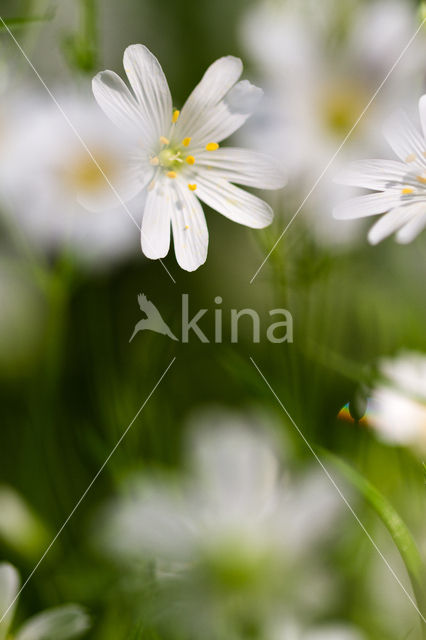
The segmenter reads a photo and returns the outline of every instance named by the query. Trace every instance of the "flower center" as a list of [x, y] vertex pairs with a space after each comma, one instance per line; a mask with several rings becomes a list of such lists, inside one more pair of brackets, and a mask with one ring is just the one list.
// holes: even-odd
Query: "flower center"
[[105, 186], [105, 175], [112, 176], [116, 169], [116, 165], [114, 159], [104, 153], [94, 153], [96, 163], [88, 154], [80, 155], [73, 159], [69, 166], [65, 171], [65, 180], [72, 189], [78, 191], [96, 191]]
[[184, 160], [182, 156], [182, 151], [179, 149], [175, 149], [171, 147], [167, 147], [160, 152], [158, 156], [159, 163], [163, 168], [168, 169], [176, 169], [180, 168]]
[[[154, 167], [158, 168], [148, 189], [154, 188], [158, 172], [161, 171], [170, 179], [175, 179], [180, 171], [185, 167], [192, 166], [196, 163], [195, 155], [192, 155], [189, 148], [191, 143], [191, 137], [186, 137], [179, 143], [171, 141], [175, 128], [176, 123], [180, 115], [180, 111], [174, 109], [171, 120], [171, 127], [169, 137], [164, 136], [160, 136], [159, 141], [162, 146], [161, 150], [156, 154], [152, 154], [150, 158], [150, 164]], [[212, 152], [219, 148], [219, 144], [215, 142], [209, 142], [204, 147], [206, 151]], [[190, 191], [195, 191], [198, 186], [194, 183], [188, 183], [188, 187]]]
[[362, 87], [343, 82], [331, 87], [329, 86], [321, 100], [322, 112], [324, 121], [327, 127], [333, 134], [338, 135], [346, 134], [355, 123], [366, 103], [365, 94]]

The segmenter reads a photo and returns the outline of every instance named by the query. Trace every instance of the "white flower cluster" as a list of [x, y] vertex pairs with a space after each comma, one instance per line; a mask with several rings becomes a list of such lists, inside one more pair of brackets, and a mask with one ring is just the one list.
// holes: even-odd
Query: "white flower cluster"
[[[263, 0], [248, 12], [241, 29], [241, 39], [249, 56], [253, 59], [264, 84], [267, 95], [250, 124], [247, 139], [257, 147], [268, 148], [290, 172], [289, 188], [285, 193], [287, 203], [291, 193], [294, 211], [310, 192], [300, 216], [306, 223], [306, 232], [312, 232], [320, 243], [337, 247], [354, 243], [359, 237], [359, 224], [336, 222], [330, 213], [343, 197], [333, 183], [333, 177], [351, 160], [384, 150], [381, 132], [383, 121], [396, 106], [410, 109], [422, 88], [424, 68], [424, 32], [419, 33], [408, 49], [403, 51], [419, 25], [411, 5], [403, 0], [375, 0], [364, 2], [349, 0], [325, 0], [319, 4], [310, 0], [278, 2]], [[381, 179], [380, 186], [365, 184], [365, 180], [354, 180], [347, 184], [381, 189], [387, 180], [394, 181], [395, 177], [387, 164], [374, 166]], [[413, 138], [401, 131], [400, 139], [411, 149], [402, 157], [403, 161], [415, 151]], [[386, 205], [371, 202], [371, 214], [386, 211]], [[362, 212], [348, 206], [346, 218], [356, 219]], [[401, 142], [397, 151], [402, 151]], [[421, 152], [425, 151], [423, 142]]]
[[219, 145], [242, 126], [258, 106], [263, 91], [246, 80], [241, 80], [242, 61], [230, 55], [219, 59], [210, 66], [181, 109], [174, 106], [168, 84], [157, 58], [142, 44], [129, 45], [124, 54], [124, 66], [131, 88], [113, 71], [102, 71], [93, 80], [93, 93], [102, 110], [118, 128], [108, 127], [90, 97], [59, 92], [56, 104], [48, 97], [24, 96], [25, 109], [17, 108], [13, 101], [5, 101], [7, 127], [1, 143], [0, 192], [5, 205], [34, 241], [49, 251], [68, 250], [84, 262], [95, 265], [127, 254], [135, 249], [135, 226], [140, 227], [142, 252], [150, 259], [162, 259], [168, 254], [172, 236], [177, 261], [184, 270], [193, 271], [206, 261], [209, 237], [202, 202], [237, 223], [257, 229], [270, 225], [274, 213], [268, 203], [235, 185], [266, 189], [281, 189], [289, 173], [293, 190], [286, 190], [286, 203], [297, 206], [315, 182], [307, 207], [312, 213], [306, 230], [322, 242], [339, 245], [358, 236], [354, 227], [331, 220], [333, 206], [337, 218], [351, 219], [388, 212], [371, 231], [368, 237], [373, 244], [396, 231], [399, 242], [409, 242], [425, 227], [425, 140], [407, 123], [389, 123], [386, 136], [402, 162], [372, 161], [356, 164], [341, 178], [347, 185], [377, 189], [383, 193], [338, 204], [339, 197], [329, 173], [321, 175], [333, 156], [333, 173], [360, 154], [377, 148], [381, 122], [395, 102], [405, 107], [413, 102], [424, 64], [422, 33], [397, 63], [368, 109], [364, 108], [416, 28], [415, 14], [402, 0], [380, 0], [355, 6], [352, 0], [329, 0], [321, 4], [321, 12], [313, 1], [277, 3], [264, 0], [247, 13], [241, 30], [243, 43], [267, 86], [267, 99], [263, 101], [245, 138], [260, 151]]

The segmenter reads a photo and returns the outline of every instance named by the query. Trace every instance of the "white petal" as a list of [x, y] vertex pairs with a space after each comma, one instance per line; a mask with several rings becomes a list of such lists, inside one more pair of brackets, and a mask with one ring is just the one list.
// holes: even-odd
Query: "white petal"
[[377, 244], [411, 221], [416, 214], [412, 212], [413, 207], [407, 206], [405, 207], [398, 207], [393, 209], [379, 219], [370, 230], [368, 236], [369, 242], [374, 245]]
[[197, 196], [209, 206], [233, 221], [252, 228], [263, 228], [267, 226], [272, 222], [273, 216], [273, 212], [271, 208], [267, 203], [255, 196], [231, 184], [223, 179], [210, 179], [207, 169], [203, 174], [198, 174], [197, 181]]
[[16, 636], [16, 640], [66, 640], [79, 637], [88, 630], [90, 626], [89, 617], [81, 607], [72, 604], [48, 610], [31, 618], [20, 629]]
[[396, 236], [397, 242], [401, 244], [408, 244], [412, 242], [421, 232], [426, 226], [426, 207], [423, 203], [422, 205], [413, 205], [413, 210], [416, 206], [416, 213], [415, 217], [411, 220], [399, 230]]
[[[20, 582], [18, 573], [12, 565], [3, 562], [0, 566], [0, 619], [4, 615], [6, 611], [16, 597], [19, 589], [19, 584]], [[0, 640], [4, 640], [5, 639], [14, 614], [15, 604], [9, 609], [9, 611], [0, 624]]]
[[111, 504], [106, 514], [106, 525], [104, 529], [104, 544], [114, 555], [133, 560], [142, 556], [152, 556], [162, 560], [167, 559], [178, 562], [192, 562], [194, 558], [194, 532], [188, 519], [185, 501], [179, 500], [176, 494], [170, 491], [170, 485], [158, 479], [140, 477], [135, 483], [130, 484], [128, 497]]
[[336, 219], [352, 219], [365, 217], [383, 213], [391, 209], [400, 205], [400, 194], [392, 193], [375, 193], [360, 196], [353, 198], [341, 203], [334, 208], [333, 215]]
[[174, 202], [172, 212], [172, 219], [173, 239], [176, 258], [179, 265], [184, 269], [188, 271], [194, 271], [206, 261], [208, 248], [208, 230], [203, 210], [201, 205], [198, 200], [186, 185], [177, 182], [173, 184], [174, 190]]
[[141, 244], [142, 250], [146, 257], [153, 259], [157, 259], [165, 257], [169, 251], [170, 243], [170, 231], [171, 217], [173, 205], [173, 192], [171, 186], [171, 181], [162, 180], [157, 182], [153, 190], [149, 191], [146, 202], [143, 215], [141, 229]]
[[412, 123], [404, 111], [399, 111], [392, 116], [385, 124], [383, 131], [388, 142], [395, 152], [403, 161], [408, 162], [411, 157], [416, 158], [409, 163], [423, 169], [426, 167], [426, 157], [423, 155], [426, 151], [426, 143], [424, 138]]
[[168, 136], [171, 125], [172, 109], [172, 100], [166, 78], [160, 64], [154, 55], [143, 45], [136, 44], [128, 47], [125, 51], [123, 61], [126, 73], [137, 98], [143, 118], [152, 124], [157, 139], [161, 136]]
[[217, 60], [207, 69], [200, 82], [195, 88], [190, 95], [182, 108], [176, 128], [177, 135], [182, 138], [193, 135], [199, 119], [203, 117], [203, 112], [218, 104], [238, 80], [242, 72], [243, 66], [240, 59], [232, 56], [226, 56]]
[[264, 189], [278, 189], [284, 186], [286, 182], [284, 171], [278, 167], [277, 163], [273, 158], [258, 152], [243, 149], [226, 147], [219, 149], [214, 152], [204, 152], [197, 155], [196, 166], [208, 167], [212, 174], [215, 178], [220, 177], [232, 182], [248, 186]]
[[220, 142], [228, 137], [243, 125], [253, 112], [263, 95], [263, 91], [245, 79], [235, 85], [228, 93], [223, 100], [216, 105], [199, 113], [197, 118], [191, 122], [186, 129], [183, 137], [188, 136], [192, 138], [191, 147], [203, 146], [209, 142]]
[[320, 470], [314, 469], [306, 472], [293, 486], [288, 486], [286, 491], [282, 494], [277, 517], [280, 523], [281, 534], [287, 546], [295, 556], [299, 554], [304, 555], [324, 538], [329, 535], [342, 510], [342, 501], [331, 485], [329, 481]]
[[265, 513], [274, 499], [278, 481], [278, 463], [274, 444], [269, 438], [267, 434], [255, 429], [250, 429], [241, 417], [231, 414], [215, 414], [202, 416], [196, 429], [190, 452], [197, 482], [195, 484], [199, 493], [202, 506], [203, 518], [209, 520], [209, 529], [224, 526], [233, 522], [242, 529], [248, 521], [252, 526], [254, 521]]
[[141, 112], [140, 107], [126, 85], [116, 73], [107, 70], [99, 73], [93, 78], [92, 85], [94, 96], [99, 105], [104, 112], [112, 121], [117, 126], [127, 133], [136, 134], [144, 144], [149, 146], [155, 135], [152, 123], [144, 119]]
[[418, 186], [414, 181], [413, 176], [408, 176], [408, 168], [406, 164], [397, 161], [387, 160], [364, 160], [351, 163], [336, 176], [335, 182], [351, 186], [357, 186], [369, 189], [384, 191], [394, 186], [400, 188], [402, 184], [406, 185], [408, 180], [410, 184], [414, 183]]
[[419, 103], [419, 110], [420, 118], [423, 134], [423, 135], [426, 139], [426, 95], [424, 95], [420, 98]]

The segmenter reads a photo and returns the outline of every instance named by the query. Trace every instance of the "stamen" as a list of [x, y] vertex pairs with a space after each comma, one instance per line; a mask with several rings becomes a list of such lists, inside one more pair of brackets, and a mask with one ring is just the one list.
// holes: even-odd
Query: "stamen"
[[160, 161], [159, 162], [159, 158], [155, 156], [154, 156], [150, 158], [150, 164], [154, 166], [158, 166]]
[[163, 136], [160, 136], [160, 139], [159, 139], [162, 144], [167, 145], [168, 145], [170, 141], [169, 140], [169, 139]]
[[170, 171], [166, 174], [169, 178], [173, 179], [177, 177], [177, 173], [174, 171]]
[[180, 113], [180, 111], [178, 110], [174, 110], [172, 117], [172, 123], [176, 123], [179, 117]]
[[197, 185], [195, 184], [188, 184], [188, 186], [189, 190], [194, 191], [197, 189]]
[[405, 162], [409, 163], [413, 162], [417, 159], [417, 155], [414, 153], [412, 153], [406, 157]]
[[207, 144], [205, 148], [208, 151], [214, 151], [218, 149], [219, 148], [219, 144], [214, 142], [211, 142]]
[[187, 224], [184, 228], [184, 230], [188, 230], [189, 228], [189, 227]]
[[424, 176], [416, 176], [416, 178], [420, 183], [425, 184], [426, 184], [426, 177]]
[[196, 164], [195, 163], [195, 159], [192, 155], [186, 157], [186, 162], [190, 165]]
[[406, 187], [408, 188], [403, 188], [401, 192], [403, 194], [401, 195], [405, 195], [412, 194], [414, 191], [414, 189], [410, 188]]
[[185, 137], [182, 142], [182, 145], [186, 147], [188, 147], [191, 141], [191, 138], [189, 137]]

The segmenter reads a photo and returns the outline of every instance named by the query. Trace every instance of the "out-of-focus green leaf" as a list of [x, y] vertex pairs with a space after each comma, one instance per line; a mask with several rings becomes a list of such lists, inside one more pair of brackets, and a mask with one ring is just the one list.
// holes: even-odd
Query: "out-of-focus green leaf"
[[30, 24], [34, 23], [45, 22], [51, 21], [55, 15], [55, 9], [51, 9], [44, 14], [45, 15], [35, 16], [18, 17], [10, 18], [0, 18], [0, 30], [11, 29], [9, 30], [14, 30], [19, 28], [23, 28]]

